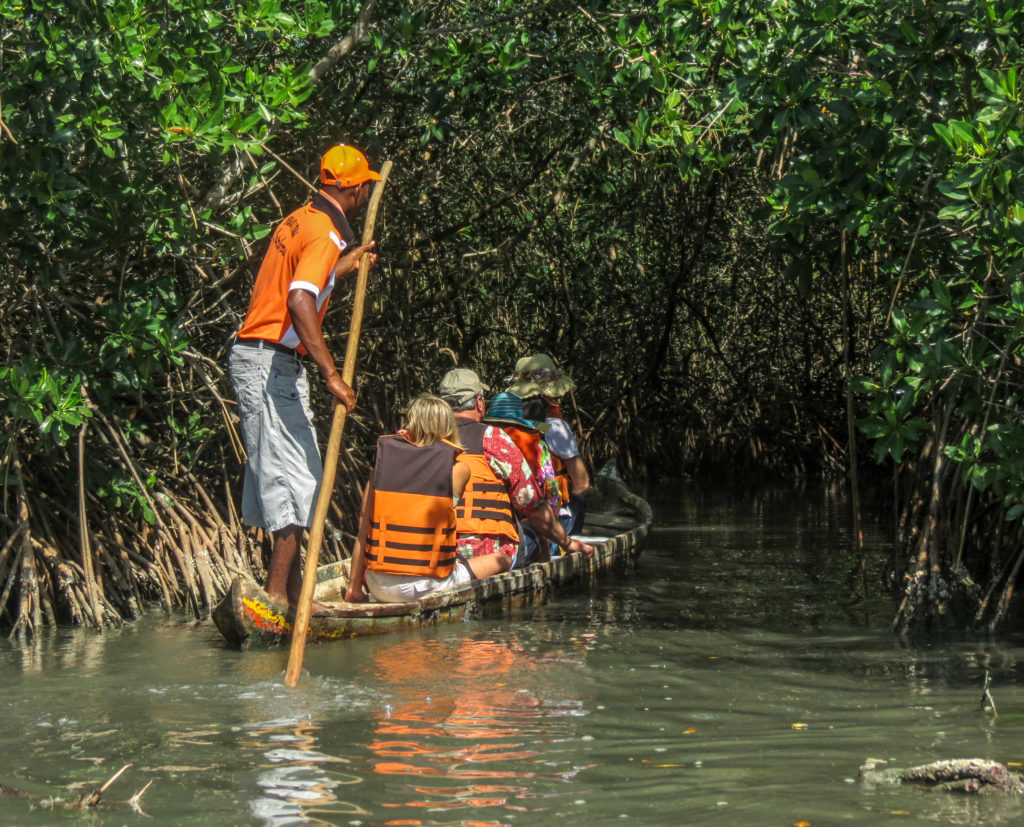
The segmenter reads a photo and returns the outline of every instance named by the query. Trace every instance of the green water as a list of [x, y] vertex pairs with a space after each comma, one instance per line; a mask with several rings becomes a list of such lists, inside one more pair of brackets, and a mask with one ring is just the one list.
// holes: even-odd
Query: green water
[[[858, 583], [844, 504], [821, 488], [746, 493], [665, 488], [654, 501], [658, 522], [636, 572], [593, 593], [571, 596], [515, 617], [307, 649], [306, 673], [295, 690], [282, 686], [287, 650], [241, 654], [224, 648], [211, 625], [154, 617], [115, 633], [65, 632], [29, 650], [0, 649], [0, 683], [5, 701], [0, 740], [0, 783], [35, 794], [35, 800], [0, 798], [0, 823], [353, 825], [732, 824], [1011, 824], [1024, 819], [1024, 802], [1000, 797], [970, 798], [897, 787], [867, 789], [853, 779], [868, 756], [902, 767], [944, 758], [977, 756], [1024, 762], [1024, 700], [1020, 639], [901, 648], [887, 630], [893, 607], [881, 594], [850, 603], [850, 586]], [[39, 798], [73, 799], [130, 762], [131, 766], [104, 796], [104, 806], [90, 814], [42, 805]], [[984, 670], [990, 670], [999, 718], [979, 707]], [[868, 521], [870, 554], [887, 555], [883, 528]], [[151, 781], [138, 814], [122, 802]]]

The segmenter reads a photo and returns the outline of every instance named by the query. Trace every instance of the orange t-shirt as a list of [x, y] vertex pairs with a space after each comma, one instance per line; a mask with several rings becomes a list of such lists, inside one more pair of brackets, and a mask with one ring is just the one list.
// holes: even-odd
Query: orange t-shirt
[[[315, 208], [312, 202], [289, 214], [276, 229], [255, 281], [247, 315], [237, 337], [263, 339], [305, 351], [293, 326], [287, 304], [289, 292], [300, 288], [314, 294], [319, 318], [322, 322], [335, 281], [334, 268], [347, 243], [329, 212]], [[344, 225], [344, 217], [340, 206], [322, 192], [323, 197], [315, 200], [326, 209], [336, 209]]]

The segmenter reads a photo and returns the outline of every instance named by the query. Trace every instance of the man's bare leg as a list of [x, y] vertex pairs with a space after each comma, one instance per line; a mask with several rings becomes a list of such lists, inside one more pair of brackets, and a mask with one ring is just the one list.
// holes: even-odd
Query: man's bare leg
[[287, 601], [292, 607], [297, 606], [301, 590], [302, 578], [300, 548], [300, 543], [304, 529], [300, 526], [290, 525], [273, 533], [272, 552], [268, 567], [268, 576], [265, 590], [272, 597]]
[[[268, 576], [265, 590], [270, 596], [287, 602], [290, 608], [297, 609], [301, 593], [303, 576], [300, 547], [304, 527], [291, 525], [273, 534], [273, 549], [268, 568]], [[311, 614], [325, 613], [329, 611], [327, 606], [312, 600]]]

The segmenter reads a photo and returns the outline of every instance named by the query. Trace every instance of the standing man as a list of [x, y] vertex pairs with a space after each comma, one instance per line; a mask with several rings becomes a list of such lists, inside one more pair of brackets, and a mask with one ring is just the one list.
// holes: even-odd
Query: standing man
[[[438, 394], [453, 407], [464, 452], [458, 459], [470, 466], [471, 476], [460, 503], [457, 507], [457, 544], [460, 555], [466, 558], [485, 558], [490, 564], [484, 576], [509, 570], [517, 550], [519, 538], [515, 515], [523, 519], [539, 536], [556, 543], [570, 552], [580, 551], [589, 556], [594, 552], [593, 546], [570, 538], [545, 500], [519, 447], [501, 428], [482, 423], [486, 410], [484, 394], [488, 389], [473, 370], [457, 368], [448, 372], [441, 381]], [[483, 560], [473, 568], [482, 568]]]
[[354, 246], [355, 236], [348, 222], [365, 208], [373, 182], [382, 179], [359, 150], [341, 143], [327, 150], [321, 161], [320, 190], [309, 203], [292, 212], [277, 227], [254, 284], [248, 312], [230, 352], [229, 371], [237, 399], [243, 439], [248, 456], [242, 499], [242, 521], [272, 533], [273, 541], [266, 592], [297, 607], [301, 586], [300, 545], [304, 529], [310, 526], [323, 470], [310, 410], [308, 382], [301, 356], [307, 356], [316, 364], [329, 391], [350, 412], [356, 404], [353, 390], [340, 376], [323, 337], [322, 323], [336, 278], [356, 271], [363, 256], [369, 254], [371, 267], [378, 257], [369, 251], [373, 244]]

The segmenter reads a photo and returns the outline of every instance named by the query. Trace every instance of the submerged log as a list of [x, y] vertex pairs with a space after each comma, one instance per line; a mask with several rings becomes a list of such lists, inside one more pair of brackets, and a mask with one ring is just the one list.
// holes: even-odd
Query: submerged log
[[905, 769], [876, 769], [878, 762], [869, 760], [860, 768], [859, 779], [866, 784], [910, 784], [951, 792], [1024, 794], [1024, 779], [1018, 774], [1010, 770], [1003, 764], [986, 759], [973, 758], [944, 760]]

